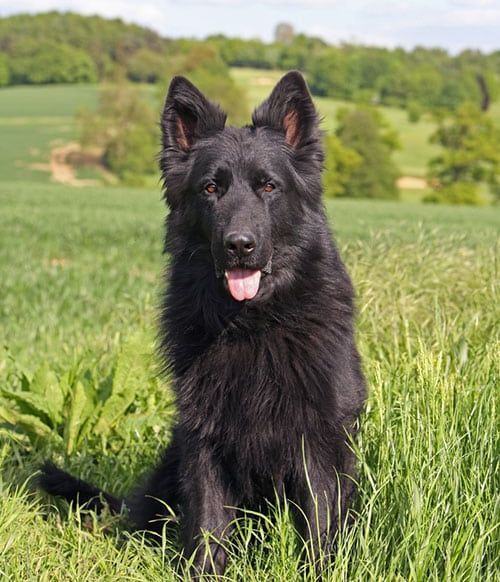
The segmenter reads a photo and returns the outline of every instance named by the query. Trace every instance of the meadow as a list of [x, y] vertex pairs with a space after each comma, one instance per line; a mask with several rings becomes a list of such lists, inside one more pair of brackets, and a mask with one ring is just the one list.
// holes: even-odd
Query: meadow
[[[153, 464], [169, 438], [175, 411], [169, 378], [160, 377], [155, 350], [155, 319], [166, 259], [162, 254], [162, 231], [165, 212], [159, 187], [139, 189], [117, 187], [71, 188], [51, 183], [47, 174], [14, 163], [25, 158], [43, 162], [44, 143], [73, 136], [72, 114], [83, 100], [92, 106], [96, 92], [90, 87], [51, 87], [0, 91], [0, 418], [0, 575], [7, 580], [183, 580], [176, 541], [163, 537], [159, 548], [148, 546], [139, 534], [128, 534], [121, 519], [80, 512], [35, 493], [33, 481], [40, 460], [49, 457], [84, 478], [91, 475], [98, 485], [120, 495]], [[355, 525], [339, 539], [336, 557], [325, 573], [325, 580], [485, 581], [498, 579], [498, 396], [500, 347], [498, 290], [500, 213], [497, 208], [473, 208], [328, 199], [327, 210], [342, 253], [357, 288], [358, 340], [370, 389], [358, 449], [360, 472]], [[271, 519], [244, 519], [228, 548], [230, 557], [226, 580], [314, 580], [313, 574], [300, 560], [301, 544], [292, 531], [286, 507], [276, 509]]]

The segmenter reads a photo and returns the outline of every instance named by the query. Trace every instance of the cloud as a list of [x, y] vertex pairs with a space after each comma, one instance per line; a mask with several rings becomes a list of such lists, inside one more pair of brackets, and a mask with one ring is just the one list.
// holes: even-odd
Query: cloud
[[453, 6], [478, 9], [483, 8], [498, 8], [498, 0], [450, 0], [450, 5]]

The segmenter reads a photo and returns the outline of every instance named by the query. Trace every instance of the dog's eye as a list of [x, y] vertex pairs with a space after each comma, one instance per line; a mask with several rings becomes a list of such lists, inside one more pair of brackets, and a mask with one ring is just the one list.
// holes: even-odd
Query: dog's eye
[[208, 193], [213, 194], [217, 192], [217, 185], [213, 183], [209, 183], [209, 184], [205, 186], [205, 191]]
[[264, 186], [264, 188], [263, 188], [266, 193], [270, 193], [271, 192], [275, 189], [275, 185], [273, 183], [269, 182], [267, 182]]

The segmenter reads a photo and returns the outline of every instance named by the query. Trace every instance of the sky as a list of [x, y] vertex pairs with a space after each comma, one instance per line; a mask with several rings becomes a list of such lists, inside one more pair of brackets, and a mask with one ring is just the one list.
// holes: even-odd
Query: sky
[[145, 25], [169, 37], [194, 37], [199, 38], [218, 33], [246, 38], [260, 38], [267, 41], [272, 40], [275, 27], [280, 22], [290, 22], [296, 31], [321, 37], [332, 44], [344, 41], [381, 46], [411, 48], [417, 45], [443, 47], [454, 53], [466, 48], [477, 48], [487, 52], [500, 49], [500, 0], [252, 0], [141, 0], [137, 1], [115, 0], [0, 0], [0, 16], [24, 12], [40, 12], [50, 10], [73, 11], [85, 14], [97, 14], [107, 17], [119, 17], [126, 21]]

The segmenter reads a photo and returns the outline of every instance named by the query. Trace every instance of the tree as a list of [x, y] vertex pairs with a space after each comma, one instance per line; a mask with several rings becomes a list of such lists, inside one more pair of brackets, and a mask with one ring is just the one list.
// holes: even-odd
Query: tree
[[[245, 92], [237, 85], [231, 76], [228, 68], [221, 58], [216, 48], [208, 43], [198, 43], [191, 46], [185, 54], [175, 55], [167, 64], [168, 80], [167, 85], [171, 77], [178, 74], [186, 75], [204, 93], [213, 101], [219, 104], [227, 114], [231, 123], [240, 124], [248, 122], [249, 118], [249, 110]], [[166, 91], [161, 91], [163, 96]]]
[[424, 199], [428, 202], [441, 202], [475, 204], [481, 203], [477, 188], [480, 182], [488, 184], [494, 194], [498, 191], [498, 178], [500, 174], [500, 129], [489, 116], [473, 105], [462, 105], [453, 115], [439, 119], [439, 127], [429, 140], [443, 147], [442, 153], [431, 160], [429, 166], [429, 176], [435, 185], [434, 192]]
[[15, 57], [11, 59], [10, 67], [12, 83], [38, 84], [55, 83], [95, 82], [97, 78], [95, 66], [88, 54], [81, 50], [68, 45], [54, 42], [50, 40], [37, 42], [31, 39], [25, 39], [17, 45]]
[[396, 183], [398, 171], [391, 157], [393, 151], [399, 147], [397, 135], [388, 125], [382, 116], [376, 110], [364, 108], [356, 109], [341, 109], [338, 114], [339, 126], [336, 133], [343, 145], [355, 151], [360, 159], [360, 163], [353, 169], [348, 182], [345, 184], [344, 195], [351, 197], [394, 199], [399, 195]]
[[330, 134], [325, 137], [325, 166], [323, 174], [323, 183], [326, 196], [331, 197], [341, 197], [347, 195], [347, 187], [351, 179], [354, 170], [359, 167], [362, 160], [361, 156], [354, 150], [342, 144], [341, 140], [335, 134]]
[[160, 142], [157, 124], [157, 117], [152, 109], [142, 96], [139, 89], [125, 82], [102, 87], [97, 112], [81, 112], [78, 119], [81, 130], [80, 141], [83, 147], [98, 147], [102, 149], [102, 158], [105, 165], [123, 181], [136, 185], [141, 184], [145, 175], [154, 173], [157, 168], [156, 159]]
[[10, 74], [10, 73], [7, 60], [3, 54], [0, 54], [0, 87], [5, 86], [9, 84]]
[[141, 48], [132, 55], [128, 61], [127, 66], [127, 76], [132, 81], [139, 82], [154, 83], [161, 79], [164, 73], [165, 63], [165, 55], [156, 53], [146, 48]]

